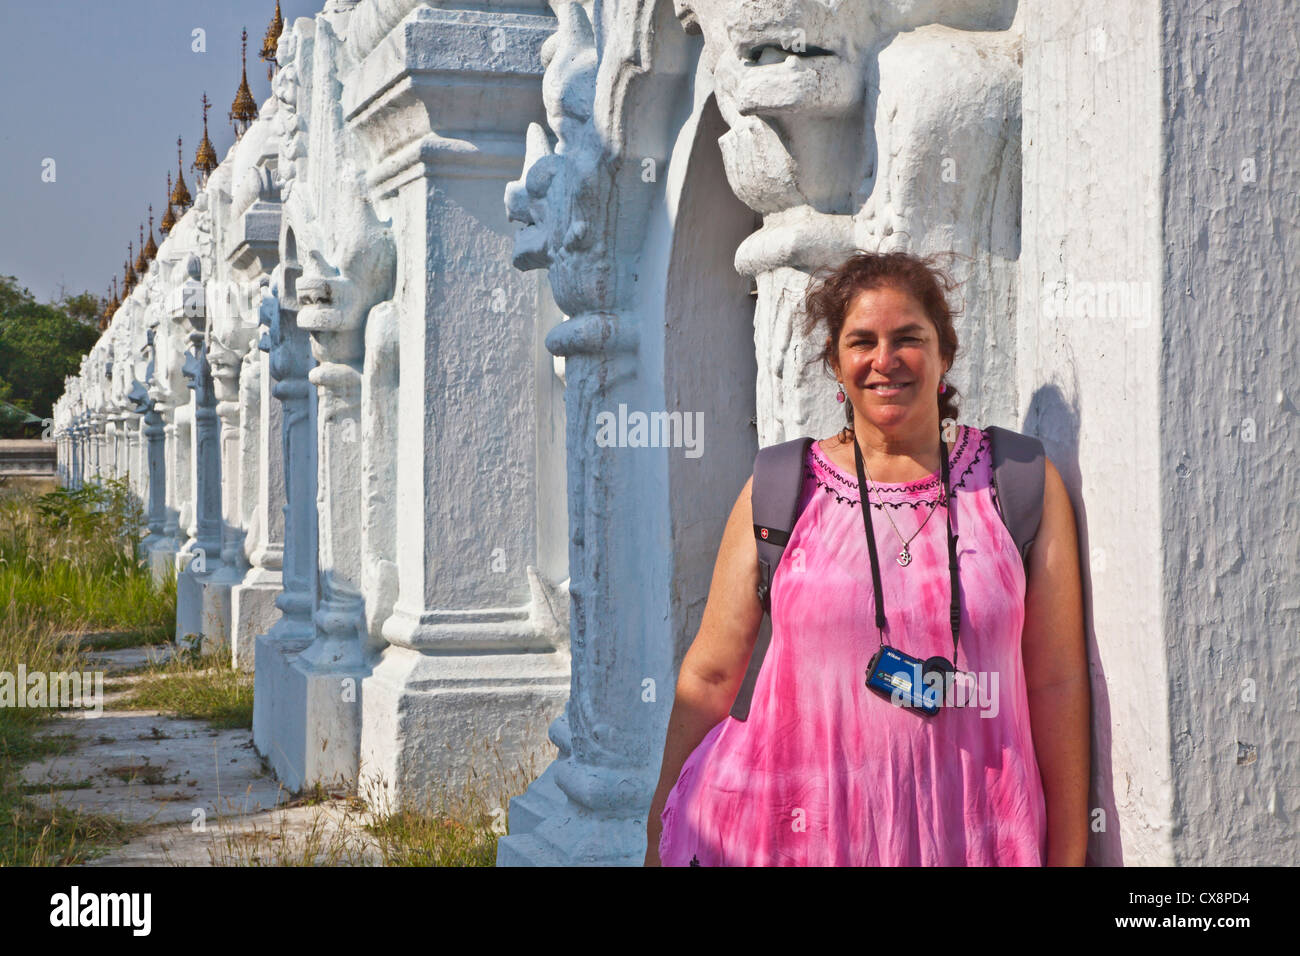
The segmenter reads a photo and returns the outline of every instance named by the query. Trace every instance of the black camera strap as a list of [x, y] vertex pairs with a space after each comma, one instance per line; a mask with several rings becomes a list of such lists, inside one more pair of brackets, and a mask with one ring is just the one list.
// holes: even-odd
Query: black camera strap
[[[951, 590], [950, 619], [954, 648], [952, 665], [956, 667], [956, 654], [960, 623], [960, 598], [956, 543], [957, 537], [953, 532], [951, 522], [951, 500], [949, 486], [950, 479], [947, 444], [942, 440], [942, 427], [940, 433], [942, 497], [941, 503], [945, 508]], [[880, 643], [884, 646], [883, 635], [887, 622], [884, 610], [884, 601], [868, 493], [868, 487], [861, 450], [855, 434], [854, 438], [855, 458], [863, 518], [871, 566], [875, 605], [876, 622], [880, 636]]]

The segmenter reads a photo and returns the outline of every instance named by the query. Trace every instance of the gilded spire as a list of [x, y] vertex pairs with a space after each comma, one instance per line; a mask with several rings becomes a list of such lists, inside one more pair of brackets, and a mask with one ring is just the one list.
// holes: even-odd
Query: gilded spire
[[158, 250], [153, 235], [153, 219], [152, 206], [150, 203], [149, 208], [149, 232], [146, 245], [144, 250], [146, 261], [151, 263], [155, 258]]
[[249, 87], [246, 74], [246, 58], [247, 32], [245, 28], [242, 33], [241, 59], [243, 63], [241, 75], [241, 82], [230, 113], [229, 118], [236, 131], [237, 136], [241, 136], [258, 116], [257, 108]]
[[209, 137], [208, 130], [207, 115], [211, 105], [204, 94], [202, 98], [203, 116], [203, 138], [197, 150], [195, 162], [192, 166], [199, 178], [200, 188], [204, 185], [211, 172], [217, 168], [218, 164], [217, 155]]
[[114, 303], [113, 285], [110, 285], [109, 296], [105, 298], [103, 307], [98, 324], [98, 330], [103, 331], [108, 327], [110, 320], [115, 310]]
[[284, 28], [284, 23], [280, 7], [280, 1], [276, 0], [275, 14], [266, 32], [263, 42], [260, 58], [268, 63], [268, 80], [273, 78], [274, 72], [278, 65], [277, 58], [277, 45]]
[[170, 173], [167, 173], [167, 191], [168, 201], [166, 211], [163, 216], [159, 226], [160, 232], [165, 235], [169, 234], [171, 230], [176, 224], [176, 219], [174, 215], [170, 198], [173, 191]]
[[129, 295], [136, 282], [137, 277], [132, 265], [133, 244], [128, 242], [128, 256], [124, 266], [123, 296]]
[[134, 262], [134, 270], [139, 276], [143, 277], [148, 268], [148, 263], [145, 257], [144, 231], [143, 224], [139, 225], [139, 233], [140, 247]]
[[110, 287], [110, 297], [105, 300], [105, 306], [100, 318], [98, 325], [98, 330], [102, 332], [108, 328], [113, 317], [120, 306], [120, 301], [117, 294], [117, 286], [116, 277], [114, 277]]
[[179, 136], [177, 141], [178, 153], [178, 178], [170, 194], [170, 202], [178, 208], [183, 215], [193, 201], [183, 178], [182, 140]]

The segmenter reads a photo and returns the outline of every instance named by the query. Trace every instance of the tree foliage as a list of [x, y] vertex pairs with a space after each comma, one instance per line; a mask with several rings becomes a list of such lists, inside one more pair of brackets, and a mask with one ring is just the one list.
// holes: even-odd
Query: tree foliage
[[40, 303], [11, 276], [0, 276], [0, 398], [43, 418], [51, 417], [53, 403], [64, 391], [64, 378], [78, 371], [81, 358], [100, 337], [95, 322], [103, 303], [89, 292], [69, 297], [65, 295], [57, 303]]

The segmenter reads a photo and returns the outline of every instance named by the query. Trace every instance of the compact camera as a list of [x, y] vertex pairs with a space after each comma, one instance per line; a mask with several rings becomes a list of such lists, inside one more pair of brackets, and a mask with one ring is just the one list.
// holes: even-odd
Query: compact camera
[[882, 645], [873, 656], [866, 672], [866, 686], [896, 705], [912, 710], [924, 716], [935, 716], [941, 708], [950, 675], [956, 672], [954, 665], [945, 658], [937, 656], [922, 660], [899, 651], [887, 645]]

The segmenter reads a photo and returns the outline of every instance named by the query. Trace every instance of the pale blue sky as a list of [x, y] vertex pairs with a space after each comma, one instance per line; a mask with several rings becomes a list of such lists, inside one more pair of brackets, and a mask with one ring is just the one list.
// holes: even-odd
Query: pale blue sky
[[[167, 173], [176, 171], [176, 137], [184, 138], [186, 181], [193, 191], [191, 164], [202, 130], [200, 98], [205, 91], [214, 105], [209, 115], [210, 135], [221, 158], [235, 138], [227, 116], [238, 86], [240, 29], [249, 32], [249, 82], [259, 106], [270, 95], [265, 64], [258, 58], [264, 33], [275, 11], [272, 0], [0, 0], [0, 274], [14, 275], [42, 301], [55, 298], [61, 284], [70, 293], [89, 290], [103, 297], [112, 276], [120, 276], [128, 248], [153, 203], [156, 223], [162, 216]], [[285, 21], [316, 14], [325, 0], [280, 0]], [[47, 157], [56, 160], [56, 182], [42, 182], [42, 161]], [[206, 30], [206, 53], [192, 52], [192, 30]]]

